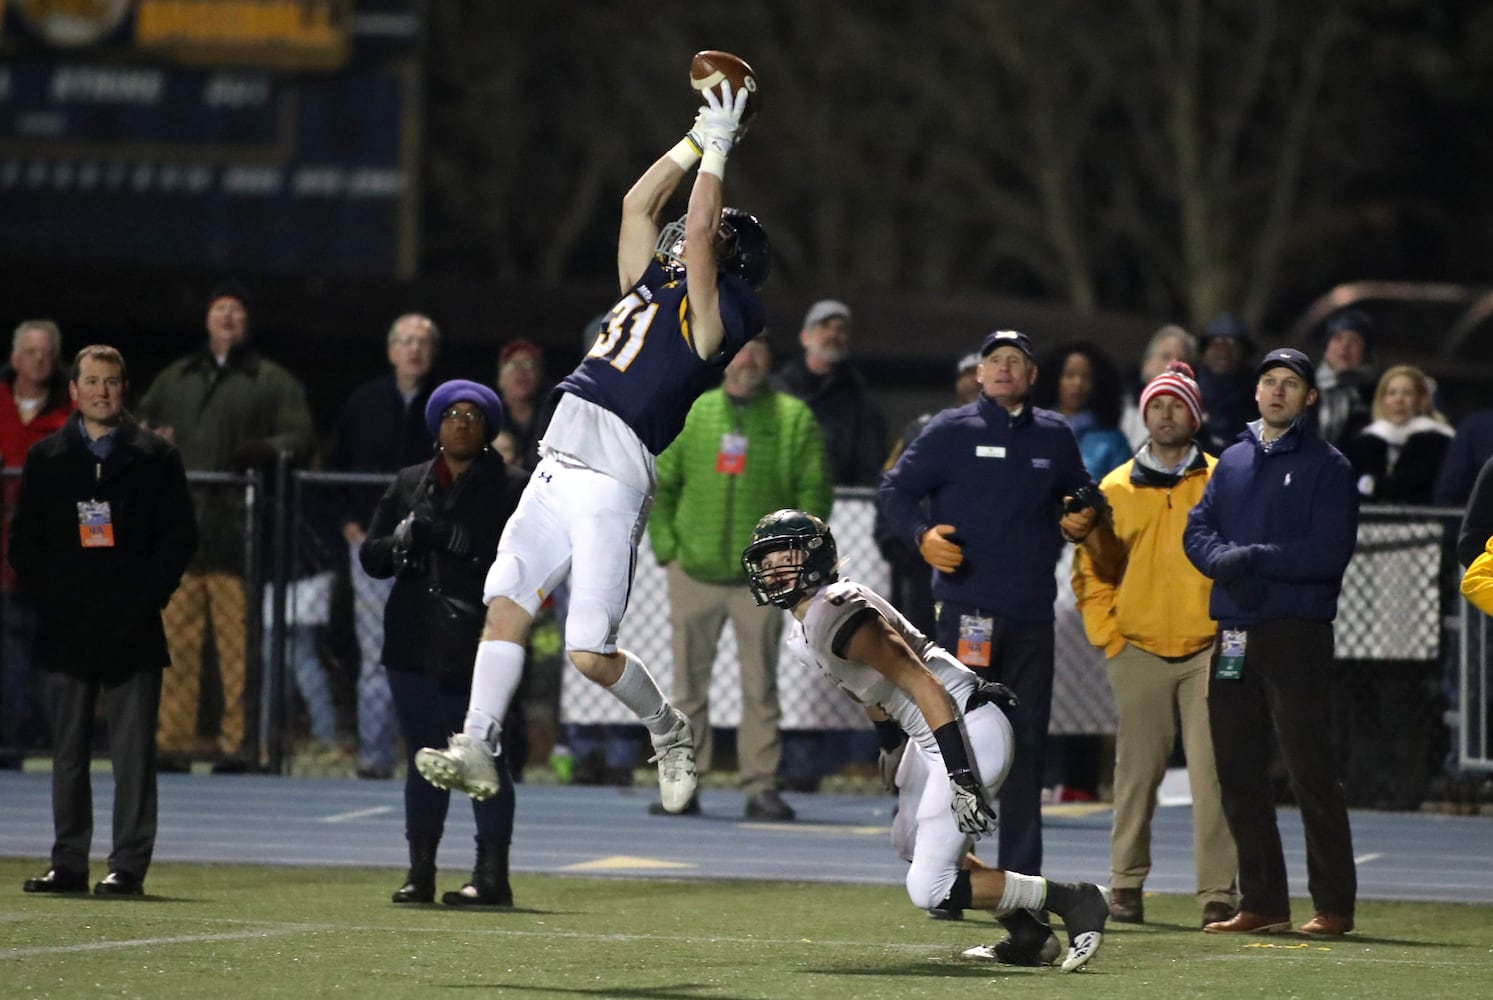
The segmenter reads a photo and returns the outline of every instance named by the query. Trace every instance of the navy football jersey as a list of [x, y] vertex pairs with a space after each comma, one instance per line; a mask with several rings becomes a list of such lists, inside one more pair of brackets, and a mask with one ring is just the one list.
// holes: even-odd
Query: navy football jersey
[[766, 322], [758, 295], [744, 280], [724, 273], [718, 276], [719, 303], [725, 334], [719, 353], [709, 361], [700, 359], [688, 335], [686, 282], [675, 279], [654, 259], [639, 280], [611, 310], [597, 340], [586, 357], [557, 387], [606, 409], [623, 419], [652, 454], [657, 455], [677, 436], [696, 397], [715, 384], [721, 371], [742, 346], [761, 332]]

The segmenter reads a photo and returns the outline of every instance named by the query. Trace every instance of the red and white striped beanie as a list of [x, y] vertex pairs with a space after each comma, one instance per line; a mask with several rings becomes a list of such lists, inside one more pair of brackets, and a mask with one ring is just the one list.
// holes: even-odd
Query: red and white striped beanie
[[1139, 406], [1143, 416], [1150, 400], [1157, 395], [1171, 395], [1179, 399], [1186, 405], [1192, 416], [1196, 428], [1203, 424], [1201, 396], [1192, 368], [1184, 362], [1172, 361], [1167, 365], [1167, 370], [1151, 379], [1143, 389], [1140, 397]]

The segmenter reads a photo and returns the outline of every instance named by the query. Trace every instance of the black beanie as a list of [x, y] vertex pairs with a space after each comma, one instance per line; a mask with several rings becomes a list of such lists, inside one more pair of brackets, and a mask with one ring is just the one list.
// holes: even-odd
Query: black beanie
[[232, 278], [228, 278], [219, 282], [211, 291], [208, 302], [209, 306], [220, 298], [229, 297], [236, 299], [243, 307], [246, 312], [252, 310], [252, 297], [246, 287], [240, 282]]

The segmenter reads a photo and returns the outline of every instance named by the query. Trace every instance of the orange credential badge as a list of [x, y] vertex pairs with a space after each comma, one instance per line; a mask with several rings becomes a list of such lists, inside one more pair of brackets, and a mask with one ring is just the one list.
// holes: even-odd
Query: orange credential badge
[[79, 501], [77, 505], [81, 546], [85, 548], [113, 547], [115, 543], [111, 509], [108, 501]]

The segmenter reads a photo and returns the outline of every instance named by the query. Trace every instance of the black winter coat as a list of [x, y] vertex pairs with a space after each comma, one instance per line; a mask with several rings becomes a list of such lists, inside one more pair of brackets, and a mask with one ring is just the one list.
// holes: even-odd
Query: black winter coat
[[1452, 441], [1452, 434], [1429, 430], [1412, 434], [1406, 439], [1392, 468], [1389, 464], [1389, 441], [1371, 431], [1378, 424], [1372, 425], [1345, 441], [1341, 450], [1352, 466], [1359, 483], [1359, 492], [1366, 502], [1389, 504], [1430, 505], [1441, 466]]
[[[77, 417], [33, 447], [27, 455], [10, 527], [9, 556], [21, 590], [35, 601], [39, 617], [33, 660], [42, 668], [88, 679], [115, 681], [147, 670], [159, 670], [170, 664], [161, 615], [197, 548], [198, 532], [181, 456], [172, 446], [125, 417], [109, 458], [100, 464], [87, 447]], [[79, 502], [104, 501], [109, 504], [114, 543], [111, 547], [84, 547], [81, 541]]]
[[[385, 610], [382, 662], [387, 669], [424, 674], [435, 678], [446, 691], [465, 692], [470, 688], [474, 657], [485, 617], [482, 595], [485, 578], [496, 552], [498, 540], [526, 485], [529, 473], [508, 464], [491, 448], [485, 448], [464, 475], [445, 488], [438, 485], [435, 467], [441, 458], [402, 469], [379, 501], [358, 556], [365, 571], [374, 578], [397, 577]], [[394, 537], [396, 527], [410, 513], [433, 524], [460, 525], [468, 539], [460, 555], [437, 544], [415, 544], [401, 561]]]
[[801, 356], [784, 364], [770, 379], [771, 387], [805, 402], [814, 414], [824, 436], [825, 456], [835, 486], [874, 486], [878, 484], [888, 456], [886, 419], [860, 373], [847, 364], [841, 364], [824, 376], [814, 376], [808, 369]]

